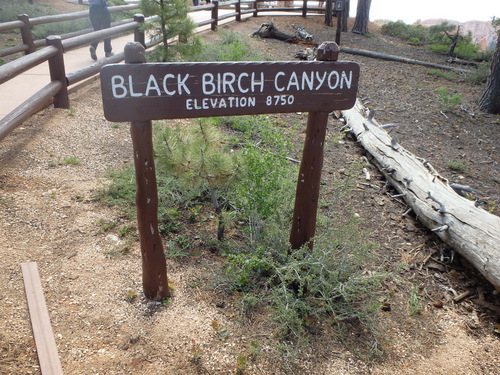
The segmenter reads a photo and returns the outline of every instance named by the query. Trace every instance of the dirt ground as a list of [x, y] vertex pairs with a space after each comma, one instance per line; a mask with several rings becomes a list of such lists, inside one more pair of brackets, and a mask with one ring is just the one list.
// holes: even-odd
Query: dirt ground
[[[235, 374], [239, 355], [248, 358], [243, 373], [252, 374], [497, 374], [500, 367], [500, 300], [496, 291], [456, 253], [451, 263], [451, 250], [410, 215], [402, 216], [407, 208], [389, 197], [394, 193], [374, 166], [365, 165], [371, 176], [370, 184], [360, 174], [352, 203], [370, 237], [377, 245], [381, 261], [392, 276], [385, 286], [390, 297], [378, 323], [386, 354], [376, 361], [364, 361], [348, 350], [328, 327], [313, 337], [310, 349], [279, 358], [265, 311], [246, 321], [239, 316], [236, 296], [225, 296], [208, 287], [208, 282], [223, 260], [202, 246], [199, 257], [167, 259], [167, 268], [175, 294], [167, 307], [142, 298], [141, 263], [138, 241], [127, 245], [116, 230], [134, 224], [116, 209], [109, 208], [93, 198], [106, 181], [105, 172], [132, 162], [132, 150], [128, 124], [111, 124], [104, 119], [98, 81], [71, 95], [71, 110], [47, 109], [25, 123], [2, 142], [0, 150], [0, 312], [0, 374], [36, 374], [40, 372], [27, 307], [20, 264], [29, 261], [37, 262], [64, 373], [71, 374]], [[484, 208], [498, 214], [500, 173], [498, 155], [500, 117], [478, 113], [477, 103], [484, 86], [473, 86], [461, 76], [452, 81], [432, 75], [423, 67], [342, 54], [338, 59], [356, 61], [361, 67], [359, 98], [374, 111], [378, 123], [401, 123], [391, 134], [406, 149], [430, 161], [437, 171], [451, 181], [471, 186], [480, 193]], [[365, 153], [355, 141], [339, 137], [342, 123], [332, 118], [328, 127], [323, 179], [326, 186], [341, 175], [351, 162], [362, 159]], [[341, 45], [441, 63], [443, 59], [422, 49], [410, 48], [377, 32], [374, 25], [371, 38], [348, 33], [342, 35]], [[335, 28], [327, 28], [320, 17], [299, 18], [275, 17], [276, 27], [293, 34], [292, 24], [303, 25], [317, 43], [335, 38]], [[254, 39], [250, 41], [277, 59], [290, 60], [301, 47], [277, 41]], [[463, 93], [462, 106], [443, 114], [435, 88], [446, 86], [451, 94]], [[246, 36], [270, 18], [262, 17], [231, 25], [230, 29]], [[419, 315], [409, 314], [410, 294], [416, 285], [423, 310]], [[227, 329], [227, 338], [221, 341], [213, 327], [213, 322]], [[293, 121], [305, 127], [307, 114], [295, 114]], [[449, 168], [450, 161], [459, 161], [466, 167], [458, 172]], [[118, 222], [117, 229], [103, 231], [103, 223]], [[466, 291], [470, 295], [456, 303], [452, 299]], [[199, 222], [188, 230], [192, 233], [203, 229]], [[67, 161], [72, 157], [82, 161], [75, 165]]]

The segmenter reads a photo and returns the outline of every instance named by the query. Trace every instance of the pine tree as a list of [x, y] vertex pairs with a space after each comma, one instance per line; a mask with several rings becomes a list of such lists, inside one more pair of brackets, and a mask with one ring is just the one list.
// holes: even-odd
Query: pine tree
[[219, 192], [230, 187], [239, 177], [241, 166], [239, 154], [228, 148], [227, 141], [216, 128], [200, 120], [197, 125], [186, 129], [179, 126], [175, 128], [166, 127], [160, 136], [164, 147], [158, 152], [157, 156], [159, 163], [165, 171], [175, 174], [178, 178], [189, 184], [194, 185], [204, 181], [208, 186], [211, 198], [218, 220], [218, 239], [223, 241], [224, 231], [224, 224], [223, 205], [220, 201]]
[[[145, 16], [157, 16], [156, 20], [146, 23], [146, 30], [150, 33], [152, 38], [160, 38], [161, 44], [157, 46], [156, 50], [160, 60], [164, 62], [173, 60], [174, 56], [178, 53], [183, 54], [199, 47], [200, 43], [199, 38], [193, 37], [196, 26], [192, 19], [188, 16], [190, 8], [188, 4], [188, 0], [140, 0], [140, 8]], [[175, 46], [169, 46], [169, 41], [178, 36], [177, 43]]]

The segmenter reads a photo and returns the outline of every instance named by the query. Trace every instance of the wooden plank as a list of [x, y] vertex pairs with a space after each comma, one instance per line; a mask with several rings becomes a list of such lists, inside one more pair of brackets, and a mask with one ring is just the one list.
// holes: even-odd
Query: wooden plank
[[43, 292], [36, 263], [32, 262], [28, 263], [22, 263], [21, 266], [25, 287], [32, 327], [42, 375], [54, 375], [63, 374], [62, 368], [58, 354], [57, 349]]

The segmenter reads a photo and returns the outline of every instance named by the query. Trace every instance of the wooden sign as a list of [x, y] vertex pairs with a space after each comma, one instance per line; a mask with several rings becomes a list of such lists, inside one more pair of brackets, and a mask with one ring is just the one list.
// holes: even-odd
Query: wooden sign
[[101, 71], [101, 85], [105, 117], [110, 121], [143, 121], [161, 119], [188, 118], [255, 114], [322, 111], [327, 112], [350, 108], [355, 104], [359, 75], [359, 65], [352, 62], [320, 61], [308, 62], [249, 62], [227, 63], [178, 63], [124, 64], [106, 65]]
[[309, 112], [302, 160], [300, 166], [290, 240], [294, 250], [306, 244], [312, 248], [315, 228], [323, 158], [323, 149], [329, 113], [334, 110], [348, 109], [354, 106], [358, 87], [359, 65], [351, 62], [337, 62], [339, 48], [337, 44], [325, 41], [318, 48], [315, 62], [252, 62], [230, 63], [167, 63], [145, 64], [145, 48], [139, 43], [128, 43], [125, 48], [125, 65], [107, 65], [101, 71], [101, 87], [105, 117], [111, 121], [130, 121], [136, 174], [136, 201], [139, 233], [143, 266], [143, 291], [148, 298], [159, 300], [170, 297], [162, 240], [158, 228], [158, 203], [152, 135], [152, 120], [270, 113]]
[[336, 0], [335, 3], [334, 10], [337, 11], [342, 11], [343, 9], [343, 1], [341, 0]]

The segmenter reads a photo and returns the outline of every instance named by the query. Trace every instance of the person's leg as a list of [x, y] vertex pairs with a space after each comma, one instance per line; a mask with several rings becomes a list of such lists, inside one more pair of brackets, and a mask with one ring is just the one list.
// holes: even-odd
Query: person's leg
[[[102, 15], [102, 28], [109, 28], [111, 25], [111, 18], [110, 13], [107, 7], [104, 7]], [[104, 50], [106, 54], [106, 58], [112, 55], [111, 50], [112, 52], [111, 39], [112, 38], [107, 38], [105, 39], [104, 40]]]
[[[96, 6], [92, 6], [89, 10], [89, 16], [92, 26], [95, 32], [96, 31], [100, 30], [103, 28], [102, 23], [102, 17], [100, 7]], [[99, 40], [95, 41], [90, 44], [95, 48], [97, 48], [99, 41]]]

